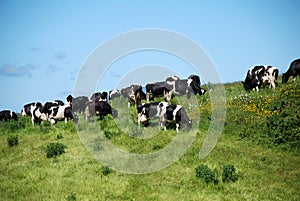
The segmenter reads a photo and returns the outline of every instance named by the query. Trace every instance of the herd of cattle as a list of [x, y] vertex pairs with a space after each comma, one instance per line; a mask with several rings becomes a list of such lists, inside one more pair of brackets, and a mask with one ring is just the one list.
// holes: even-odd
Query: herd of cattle
[[[141, 123], [147, 126], [150, 119], [159, 118], [159, 127], [166, 129], [165, 122], [170, 121], [175, 122], [177, 132], [181, 124], [185, 124], [189, 127], [192, 127], [192, 122], [189, 118], [184, 108], [180, 105], [174, 105], [169, 103], [173, 96], [179, 96], [187, 94], [188, 99], [194, 94], [204, 95], [206, 90], [201, 87], [200, 78], [196, 75], [192, 75], [185, 79], [181, 79], [176, 76], [169, 77], [164, 81], [153, 83], [145, 85], [146, 93], [143, 92], [141, 85], [132, 85], [121, 90], [115, 89], [108, 92], [97, 92], [93, 94], [89, 98], [85, 96], [73, 97], [70, 95], [66, 97], [66, 103], [60, 100], [47, 102], [43, 105], [39, 102], [34, 102], [24, 105], [21, 112], [22, 116], [31, 116], [32, 125], [39, 124], [43, 121], [48, 121], [53, 124], [60, 120], [64, 120], [66, 122], [72, 119], [76, 124], [78, 121], [78, 114], [84, 114], [84, 118], [88, 121], [91, 116], [99, 116], [100, 120], [110, 113], [116, 119], [118, 115], [118, 111], [111, 107], [110, 102], [113, 98], [124, 97], [128, 102], [128, 107], [130, 107], [130, 103], [134, 102], [137, 113], [137, 120], [139, 128]], [[267, 85], [271, 88], [275, 88], [279, 72], [278, 68], [269, 65], [255, 66], [249, 69], [245, 79], [242, 83], [246, 91], [254, 90], [258, 91], [260, 87]], [[296, 59], [291, 63], [289, 68], [286, 73], [283, 73], [282, 79], [282, 83], [286, 83], [291, 75], [295, 79], [300, 73], [300, 59]], [[0, 112], [0, 121], [18, 120], [18, 116], [15, 112], [8, 110], [4, 110]], [[164, 97], [165, 101], [159, 102], [151, 102], [156, 97]], [[140, 101], [145, 99], [146, 103]]]

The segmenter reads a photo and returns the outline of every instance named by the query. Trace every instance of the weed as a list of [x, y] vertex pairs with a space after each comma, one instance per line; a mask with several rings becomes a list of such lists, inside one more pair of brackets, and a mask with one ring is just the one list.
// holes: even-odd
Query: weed
[[228, 182], [230, 181], [235, 182], [238, 178], [238, 176], [236, 172], [235, 171], [235, 167], [233, 165], [229, 164], [225, 164], [224, 166], [223, 164], [222, 177], [222, 182]]
[[201, 179], [208, 185], [209, 183], [218, 184], [219, 180], [218, 177], [218, 173], [216, 169], [212, 170], [206, 165], [202, 164], [195, 168], [196, 177], [200, 178]]
[[111, 173], [112, 171], [112, 169], [107, 166], [103, 166], [101, 169], [102, 174], [105, 176]]
[[65, 153], [66, 144], [65, 146], [64, 144], [57, 142], [53, 143], [49, 143], [46, 148], [45, 150], [47, 158], [49, 158], [60, 155], [64, 153]]
[[19, 141], [18, 139], [18, 135], [9, 135], [7, 138], [7, 143], [9, 147], [10, 145], [10, 147], [18, 145]]

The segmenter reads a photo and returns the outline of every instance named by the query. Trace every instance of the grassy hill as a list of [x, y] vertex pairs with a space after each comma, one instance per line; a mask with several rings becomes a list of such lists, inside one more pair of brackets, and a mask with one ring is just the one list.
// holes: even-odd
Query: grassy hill
[[[140, 130], [135, 127], [136, 120], [132, 120], [135, 114], [133, 108], [119, 111], [119, 118], [115, 122], [109, 117], [101, 122], [93, 121], [88, 123], [81, 120], [77, 128], [72, 122], [59, 122], [54, 126], [50, 126], [46, 121], [39, 126], [32, 127], [30, 119], [26, 117], [20, 117], [19, 122], [0, 122], [0, 189], [1, 193], [0, 200], [231, 200], [300, 200], [300, 82], [290, 82], [284, 86], [280, 84], [275, 90], [263, 89], [258, 92], [246, 93], [240, 83], [225, 83], [227, 112], [224, 129], [213, 151], [205, 159], [199, 159], [199, 152], [210, 124], [212, 108], [209, 94], [199, 97], [191, 104], [186, 101], [186, 97], [181, 97], [173, 102], [184, 103], [189, 115], [193, 120], [194, 126], [192, 131], [185, 127], [177, 134], [175, 130], [158, 131], [157, 121], [153, 121], [149, 128]], [[109, 166], [100, 163], [92, 157], [90, 151], [94, 154], [104, 149], [101, 143], [105, 135], [114, 146], [132, 153], [143, 154], [158, 152], [175, 140], [178, 135], [184, 140], [184, 134], [188, 136], [191, 132], [195, 133], [194, 140], [183, 156], [167, 167], [153, 173], [141, 174], [128, 174], [112, 170]], [[214, 184], [203, 180], [196, 176], [195, 169], [201, 165], [206, 166], [214, 172], [214, 176], [219, 182]], [[50, 143], [62, 144], [66, 146], [63, 154], [53, 157], [47, 157], [46, 152], [49, 148]], [[224, 165], [233, 165], [236, 171], [236, 180], [227, 182], [223, 182]], [[84, 147], [83, 140], [93, 141], [89, 150]], [[218, 86], [208, 85], [212, 93]], [[18, 144], [14, 146], [8, 146], [13, 144], [17, 134]], [[81, 131], [90, 134], [82, 138]], [[150, 135], [155, 129], [155, 135]], [[102, 129], [95, 130], [95, 126]], [[97, 131], [97, 136], [92, 135]], [[126, 133], [132, 133], [130, 137]]]

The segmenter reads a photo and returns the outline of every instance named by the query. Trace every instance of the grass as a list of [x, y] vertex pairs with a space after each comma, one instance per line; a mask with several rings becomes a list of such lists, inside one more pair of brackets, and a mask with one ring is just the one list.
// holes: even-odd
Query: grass
[[[209, 127], [211, 110], [209, 96], [199, 97], [200, 107], [187, 109], [188, 114], [194, 119], [200, 112], [199, 127], [196, 131], [193, 142], [182, 157], [175, 161], [172, 165], [155, 172], [144, 174], [128, 174], [116, 171], [111, 171], [110, 167], [97, 161], [84, 146], [80, 136], [80, 131], [88, 131], [92, 134], [85, 139], [93, 144], [89, 148], [94, 152], [104, 150], [101, 141], [105, 135], [109, 136], [109, 141], [115, 146], [134, 154], [143, 154], [157, 152], [163, 149], [173, 141], [177, 135], [176, 130], [158, 131], [157, 121], [153, 120], [150, 128], [138, 130], [133, 126], [136, 122], [131, 123], [127, 120], [135, 116], [134, 109], [119, 109], [119, 119], [115, 122], [109, 117], [102, 122], [94, 121], [87, 123], [81, 120], [78, 131], [72, 122], [66, 124], [59, 122], [54, 127], [44, 122], [39, 126], [32, 127], [29, 118], [20, 117], [18, 122], [0, 122], [0, 187], [1, 195], [0, 200], [231, 200], [300, 200], [300, 163], [298, 130], [293, 127], [294, 124], [288, 124], [283, 134], [293, 133], [292, 138], [281, 135], [285, 141], [279, 141], [275, 129], [268, 129], [266, 124], [271, 118], [277, 121], [277, 126], [285, 123], [276, 119], [281, 118], [288, 112], [289, 114], [286, 118], [297, 123], [297, 118], [299, 108], [298, 95], [300, 81], [296, 83], [291, 82], [286, 85], [279, 85], [275, 90], [263, 89], [259, 92], [245, 93], [240, 83], [231, 83], [225, 84], [227, 100], [227, 116], [223, 132], [212, 152], [205, 158], [200, 160], [198, 156], [207, 131]], [[195, 176], [195, 168], [202, 164], [206, 165], [219, 172], [219, 181], [217, 185], [207, 184]], [[225, 164], [233, 164], [239, 177], [238, 181], [222, 183], [222, 169]], [[48, 144], [58, 142], [67, 146], [64, 154], [51, 158], [47, 158], [45, 151]], [[7, 136], [18, 135], [18, 145], [8, 147]], [[186, 109], [190, 107], [183, 96], [177, 100], [185, 105]], [[291, 106], [278, 107], [283, 102], [289, 103]], [[187, 134], [191, 131], [184, 127], [182, 133]], [[92, 125], [102, 129], [94, 136], [96, 129]], [[115, 107], [123, 102], [119, 100]]]

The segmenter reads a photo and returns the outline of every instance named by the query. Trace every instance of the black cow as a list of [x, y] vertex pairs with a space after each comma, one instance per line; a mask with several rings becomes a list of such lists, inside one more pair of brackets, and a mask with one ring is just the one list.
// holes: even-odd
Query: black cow
[[82, 113], [85, 111], [86, 105], [86, 104], [89, 100], [87, 96], [81, 96], [75, 97], [75, 98], [70, 95], [66, 98], [66, 99], [68, 103], [72, 108], [72, 110], [73, 112]]
[[166, 102], [155, 102], [153, 103], [146, 103], [138, 106], [138, 124], [139, 128], [140, 126], [141, 121], [144, 125], [148, 124], [149, 119], [159, 118], [160, 125], [159, 128], [162, 127], [166, 130], [166, 126], [165, 125], [167, 121], [176, 123], [176, 130], [178, 133], [181, 124], [186, 124], [189, 126], [187, 127], [192, 127], [192, 122], [188, 117], [184, 108], [180, 105], [170, 105]]
[[146, 99], [148, 103], [149, 101], [149, 100], [154, 98], [155, 97], [165, 97], [165, 100], [168, 101], [172, 98], [171, 97], [169, 94], [170, 91], [174, 88], [175, 80], [171, 81], [167, 81], [152, 83], [146, 85]]
[[282, 83], [287, 83], [289, 79], [290, 76], [293, 76], [295, 82], [297, 76], [299, 76], [300, 74], [300, 59], [297, 59], [292, 62], [291, 63], [289, 68], [286, 73], [283, 73], [282, 79]]
[[64, 120], [66, 124], [68, 120], [73, 119], [74, 123], [77, 123], [78, 121], [78, 116], [74, 114], [71, 107], [68, 105], [57, 105], [59, 106], [54, 106], [50, 107], [46, 113], [42, 113], [39, 119], [51, 121], [50, 122], [51, 124], [55, 124], [57, 121], [62, 120]]
[[89, 120], [91, 116], [93, 116], [98, 115], [101, 121], [106, 115], [110, 114], [115, 118], [116, 118], [118, 114], [116, 110], [111, 107], [108, 102], [104, 101], [95, 102], [93, 101], [89, 101], [88, 103], [87, 101], [85, 112], [85, 119], [88, 120]]
[[14, 120], [18, 120], [18, 116], [17, 115], [14, 111], [8, 110], [4, 110], [0, 111], [0, 121], [7, 121]]
[[95, 102], [103, 101], [107, 101], [108, 93], [104, 91], [105, 92], [96, 92], [91, 95], [90, 100], [94, 101]]
[[140, 104], [141, 100], [146, 98], [146, 96], [144, 92], [142, 90], [142, 86], [140, 85], [131, 85], [131, 86], [121, 89], [121, 95], [128, 100], [128, 107], [130, 107], [130, 103], [132, 99], [133, 100], [135, 104], [136, 107]]
[[259, 91], [259, 88], [263, 86], [264, 85], [269, 85], [270, 88], [275, 88], [275, 84], [276, 85], [279, 72], [279, 70], [275, 67], [268, 65], [264, 65], [266, 66], [260, 65], [262, 66], [255, 66], [249, 69], [246, 76], [245, 81], [242, 81], [245, 90], [249, 92], [249, 91], [254, 90]]

